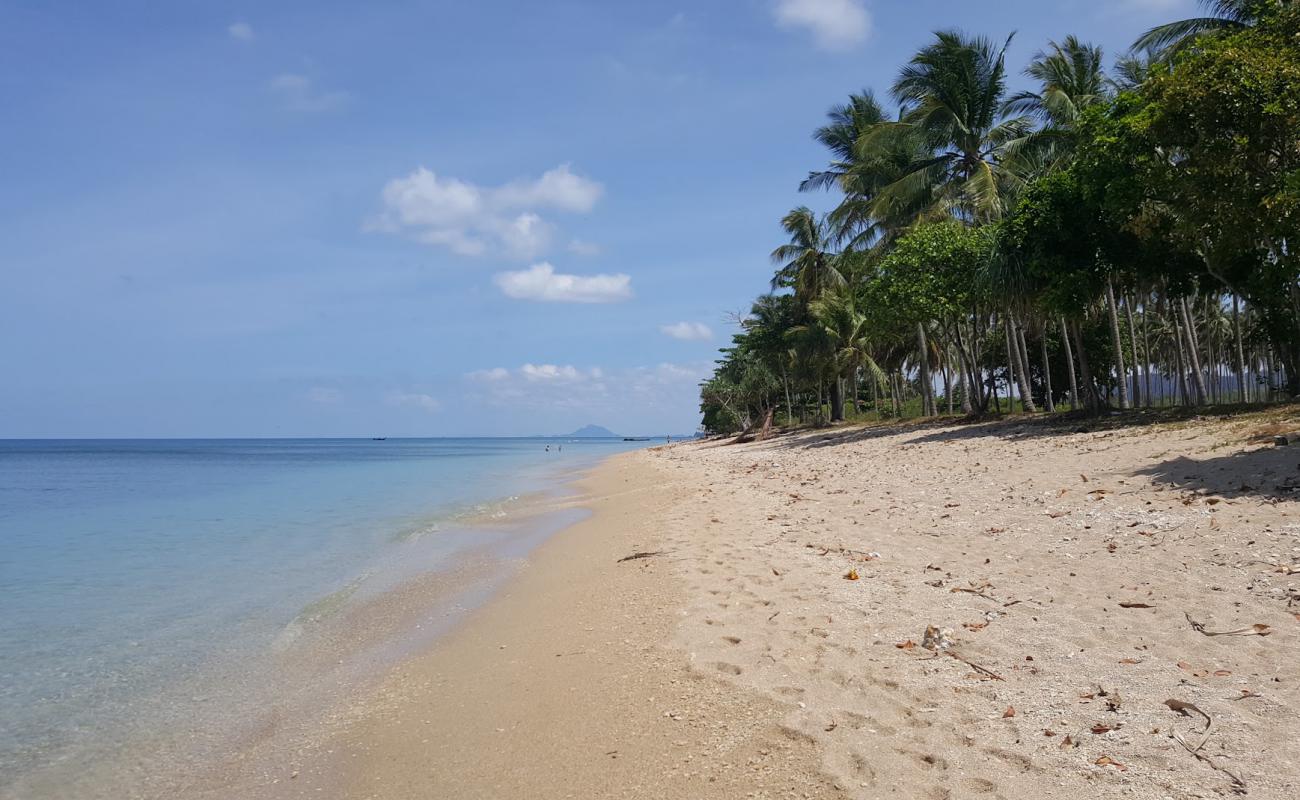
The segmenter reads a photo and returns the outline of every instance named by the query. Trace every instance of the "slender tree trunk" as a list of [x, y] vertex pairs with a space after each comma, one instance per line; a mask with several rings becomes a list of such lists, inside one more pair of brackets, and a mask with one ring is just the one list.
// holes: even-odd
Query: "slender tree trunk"
[[1132, 407], [1138, 407], [1142, 405], [1141, 368], [1139, 362], [1140, 355], [1133, 312], [1133, 301], [1130, 295], [1123, 298], [1127, 321], [1131, 352], [1133, 357], [1132, 370]]
[[1030, 362], [1025, 341], [1023, 327], [1012, 319], [1012, 333], [1013, 343], [1016, 347], [1020, 391], [1022, 395], [1022, 404], [1028, 413], [1037, 413], [1037, 407], [1033, 398], [1029, 367]]
[[1150, 351], [1148, 317], [1148, 302], [1150, 297], [1149, 292], [1143, 301], [1142, 310], [1142, 332], [1144, 375], [1144, 388], [1143, 395], [1147, 407], [1152, 406], [1151, 386], [1152, 361]]
[[970, 416], [973, 412], [968, 385], [967, 372], [964, 366], [959, 365], [958, 374], [958, 390], [961, 396], [961, 409], [965, 415]]
[[1184, 335], [1181, 322], [1177, 320], [1177, 315], [1170, 311], [1174, 316], [1174, 322], [1176, 346], [1176, 360], [1178, 375], [1178, 387], [1182, 403], [1186, 406], [1192, 406], [1191, 398], [1188, 389], [1184, 351]]
[[786, 401], [787, 413], [787, 425], [793, 427], [793, 405], [791, 397], [790, 384], [786, 370], [783, 365], [782, 370], [782, 379]]
[[1245, 360], [1239, 310], [1239, 299], [1235, 291], [1232, 295], [1233, 314], [1232, 319], [1238, 388], [1239, 402], [1246, 403], [1250, 401], [1249, 389], [1246, 382], [1246, 375]]
[[928, 345], [924, 325], [918, 321], [916, 325], [916, 330], [922, 401], [922, 416], [935, 416], [934, 402], [932, 394], [931, 375], [928, 356]]
[[1065, 320], [1062, 316], [1059, 320], [1061, 336], [1067, 362], [1070, 387], [1070, 404], [1072, 410], [1078, 410], [1080, 403], [1079, 391], [1074, 358], [1070, 337]]
[[844, 420], [844, 401], [843, 382], [841, 377], [837, 375], [832, 379], [830, 390], [831, 418], [831, 422], [839, 422]]
[[1045, 391], [1045, 403], [1048, 413], [1055, 413], [1056, 409], [1053, 394], [1048, 346], [1046, 340], [1046, 328], [1044, 325], [1043, 334], [1040, 338], [1040, 345]]
[[1106, 284], [1107, 305], [1111, 331], [1112, 345], [1114, 349], [1120, 407], [1127, 410], [1130, 406], [1127, 383], [1127, 374], [1122, 347], [1115, 294], [1111, 280], [1108, 276]]
[[1007, 385], [1008, 413], [1014, 413], [1014, 387], [1016, 380], [1016, 371], [1017, 349], [1012, 342], [1011, 321], [1009, 315], [1003, 318], [1004, 336], [1007, 360]]
[[945, 356], [941, 364], [945, 398], [947, 407], [947, 414], [951, 416], [954, 412], [954, 400], [953, 396], [948, 348], [945, 348]]
[[1074, 340], [1074, 344], [1079, 363], [1080, 373], [1084, 388], [1084, 401], [1089, 413], [1099, 413], [1102, 407], [1102, 402], [1096, 391], [1096, 386], [1083, 341], [1078, 321], [1070, 321], [1070, 331]]
[[1193, 377], [1193, 387], [1195, 391], [1196, 404], [1203, 405], [1206, 401], [1206, 388], [1198, 352], [1198, 344], [1191, 317], [1185, 297], [1180, 297], [1177, 305], [1183, 320], [1185, 333], [1188, 345], [1188, 361]]

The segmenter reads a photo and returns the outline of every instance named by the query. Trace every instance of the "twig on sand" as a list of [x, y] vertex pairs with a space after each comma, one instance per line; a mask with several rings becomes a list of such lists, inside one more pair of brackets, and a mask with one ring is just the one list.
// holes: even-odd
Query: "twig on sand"
[[1005, 679], [996, 673], [948, 649], [945, 654], [965, 664], [974, 669], [981, 674], [996, 680], [1005, 682]]
[[664, 554], [664, 551], [648, 551], [646, 552], [637, 552], [619, 559], [618, 559], [617, 563], [621, 563], [632, 560], [643, 559], [654, 557]]
[[1185, 612], [1185, 617], [1193, 629], [1202, 634], [1210, 637], [1221, 636], [1250, 635], [1267, 636], [1272, 633], [1271, 627], [1266, 624], [1257, 623], [1247, 628], [1237, 629], [1229, 631], [1210, 631], [1205, 628], [1204, 624], [1198, 622], [1191, 618], [1189, 613]]
[[1195, 712], [1204, 718], [1206, 722], [1199, 741], [1194, 747], [1176, 731], [1171, 732], [1171, 737], [1192, 755], [1215, 770], [1221, 772], [1229, 778], [1233, 792], [1244, 795], [1247, 791], [1245, 781], [1239, 776], [1216, 762], [1209, 756], [1201, 751], [1210, 738], [1213, 725], [1212, 717], [1194, 704], [1176, 699], [1169, 699], [1164, 702], [1171, 710], [1184, 716], [1190, 716], [1190, 712]]

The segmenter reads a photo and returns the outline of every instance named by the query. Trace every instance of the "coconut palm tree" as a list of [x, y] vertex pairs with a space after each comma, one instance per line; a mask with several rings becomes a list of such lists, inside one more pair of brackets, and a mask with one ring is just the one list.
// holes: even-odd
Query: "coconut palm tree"
[[807, 179], [800, 183], [799, 191], [836, 188], [856, 162], [855, 148], [860, 137], [874, 126], [886, 120], [883, 108], [869, 89], [859, 94], [851, 94], [847, 103], [833, 106], [827, 113], [828, 122], [814, 131], [813, 138], [831, 151], [832, 160], [827, 169], [810, 173]]
[[[842, 290], [827, 294], [810, 306], [810, 314], [816, 325], [820, 326], [831, 348], [831, 364], [836, 373], [836, 380], [848, 380], [854, 388], [850, 395], [856, 401], [857, 374], [862, 369], [877, 386], [884, 380], [884, 374], [873, 358], [871, 336], [871, 321], [859, 308], [852, 291]], [[832, 407], [832, 419], [838, 420], [843, 418], [843, 404], [841, 400], [839, 409]]]
[[1050, 42], [1048, 48], [1035, 54], [1024, 74], [1038, 82], [1041, 88], [1036, 92], [1022, 91], [1008, 100], [1004, 108], [1007, 113], [1032, 115], [1048, 128], [1067, 129], [1072, 127], [1084, 109], [1105, 102], [1108, 98], [1102, 48], [1082, 41], [1070, 34], [1061, 42]]
[[794, 287], [796, 299], [805, 307], [828, 291], [845, 285], [846, 280], [839, 268], [837, 255], [831, 251], [834, 239], [824, 218], [818, 218], [809, 208], [802, 206], [791, 210], [782, 220], [782, 227], [790, 235], [790, 242], [775, 249], [771, 254], [771, 260], [779, 266], [772, 280], [773, 289]]
[[969, 37], [957, 31], [936, 32], [936, 41], [920, 50], [901, 71], [891, 93], [905, 110], [900, 122], [877, 125], [866, 135], [863, 147], [873, 147], [897, 135], [918, 136], [929, 151], [925, 157], [911, 164], [902, 177], [882, 189], [874, 202], [878, 218], [897, 217], [898, 209], [918, 206], [918, 198], [929, 197], [923, 216], [953, 215], [976, 224], [1001, 219], [1010, 198], [1023, 181], [1009, 167], [1015, 144], [1032, 130], [1032, 121], [1026, 116], [1005, 116], [1003, 105], [1006, 88], [1005, 56], [1010, 37], [1000, 47], [984, 37]]
[[1262, 14], [1270, 8], [1292, 5], [1296, 0], [1200, 0], [1200, 6], [1208, 12], [1206, 16], [1191, 18], [1161, 25], [1146, 32], [1133, 45], [1133, 50], [1150, 50], [1168, 59], [1198, 38], [1205, 36], [1219, 36], [1251, 27], [1258, 22]]

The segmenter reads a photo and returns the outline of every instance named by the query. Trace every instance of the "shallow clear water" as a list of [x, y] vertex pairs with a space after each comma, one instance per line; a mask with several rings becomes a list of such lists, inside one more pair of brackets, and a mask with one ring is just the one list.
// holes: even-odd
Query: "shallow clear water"
[[[227, 681], [248, 681], [234, 665], [252, 664], [277, 646], [304, 612], [315, 616], [450, 564], [457, 555], [492, 543], [502, 532], [467, 528], [460, 520], [491, 514], [512, 497], [553, 488], [564, 476], [609, 454], [640, 445], [610, 440], [563, 441], [527, 439], [334, 440], [0, 440], [0, 721], [0, 789], [14, 776], [77, 756], [79, 743], [94, 741], [150, 712], [150, 699], [164, 690], [186, 697], [205, 688], [185, 684], [218, 663]], [[171, 702], [172, 714], [192, 712]]]

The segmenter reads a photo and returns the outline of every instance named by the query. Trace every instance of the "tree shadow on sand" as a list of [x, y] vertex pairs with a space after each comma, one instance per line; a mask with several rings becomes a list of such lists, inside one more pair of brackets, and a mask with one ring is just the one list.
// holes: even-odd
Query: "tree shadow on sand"
[[1257, 449], [1236, 451], [1208, 459], [1195, 459], [1180, 455], [1157, 463], [1134, 473], [1149, 477], [1153, 482], [1196, 494], [1232, 499], [1246, 497], [1293, 500], [1300, 499], [1300, 447], [1263, 447]]

